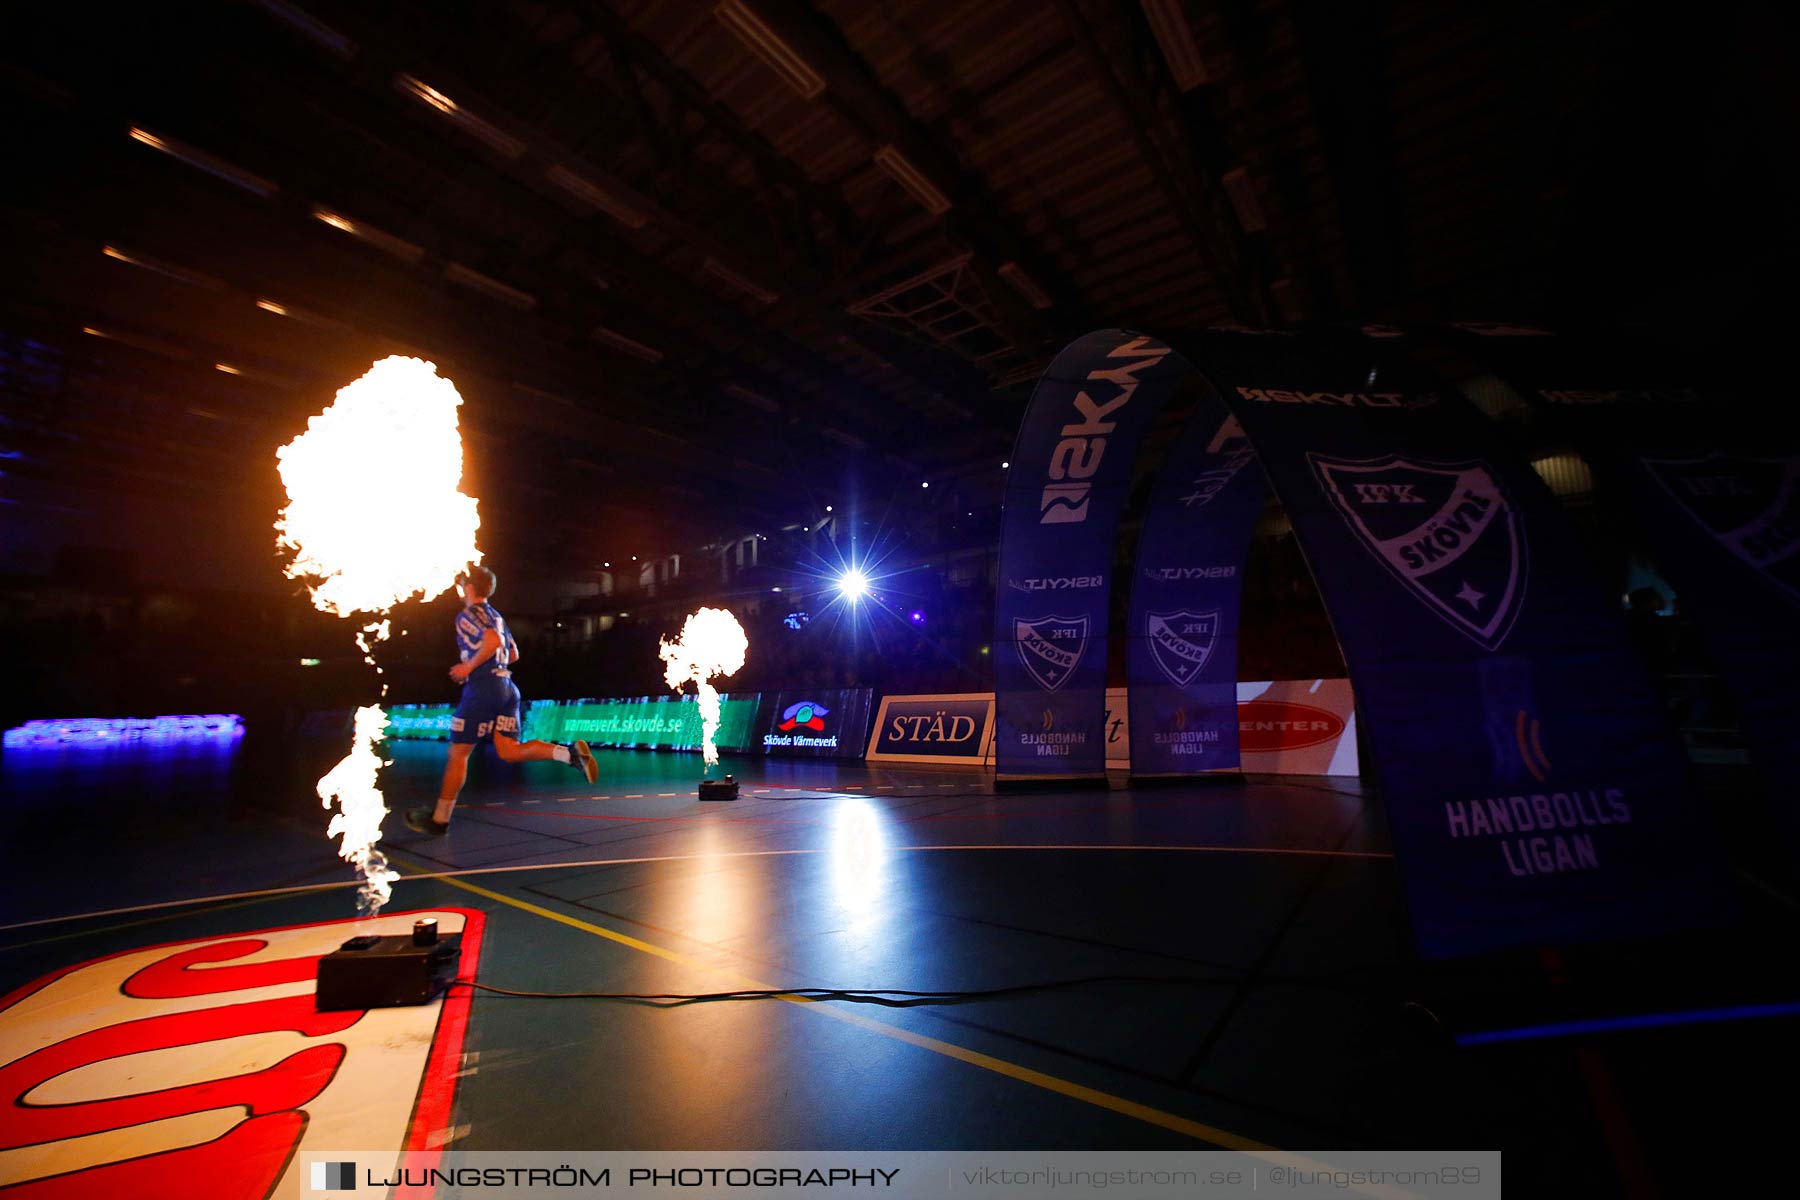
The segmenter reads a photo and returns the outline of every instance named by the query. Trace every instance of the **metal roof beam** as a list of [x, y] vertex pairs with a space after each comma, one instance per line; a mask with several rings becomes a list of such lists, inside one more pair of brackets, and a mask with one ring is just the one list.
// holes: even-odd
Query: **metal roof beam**
[[[802, 54], [828, 84], [820, 98], [878, 148], [893, 147], [944, 191], [952, 206], [940, 216], [948, 232], [976, 255], [976, 265], [996, 296], [1004, 330], [1023, 354], [1074, 331], [1085, 332], [1092, 324], [1077, 290], [1061, 271], [1014, 232], [1012, 218], [1001, 212], [978, 177], [957, 158], [942, 131], [928, 128], [889, 89], [833, 22], [807, 5], [790, 0], [755, 0], [755, 11]], [[996, 270], [1007, 261], [1021, 265], [1052, 298], [1052, 310], [1041, 313], [1018, 299]]]
[[1184, 186], [1150, 133], [1160, 122], [1145, 98], [1122, 83], [1109, 56], [1100, 46], [1098, 32], [1085, 16], [1077, 0], [1060, 0], [1059, 9], [1094, 77], [1112, 101], [1131, 133], [1141, 158], [1225, 294], [1235, 319], [1245, 323], [1260, 323], [1266, 318], [1260, 295], [1245, 276], [1241, 248], [1206, 195], [1195, 193], [1196, 178]]

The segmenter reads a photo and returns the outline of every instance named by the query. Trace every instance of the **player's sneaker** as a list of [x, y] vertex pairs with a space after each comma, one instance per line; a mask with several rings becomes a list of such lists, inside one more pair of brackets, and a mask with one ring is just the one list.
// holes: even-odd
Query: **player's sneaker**
[[408, 810], [405, 814], [405, 824], [414, 831], [435, 836], [443, 836], [448, 832], [449, 824], [436, 821], [433, 809], [420, 807]]
[[571, 764], [583, 772], [587, 782], [591, 785], [597, 782], [598, 772], [597, 762], [587, 742], [583, 740], [576, 740], [571, 745]]

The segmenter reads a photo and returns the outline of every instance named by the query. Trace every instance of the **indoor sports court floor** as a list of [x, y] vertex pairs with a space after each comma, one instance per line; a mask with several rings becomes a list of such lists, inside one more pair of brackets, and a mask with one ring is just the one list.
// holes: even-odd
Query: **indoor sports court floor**
[[[1503, 1148], [1510, 1178], [1538, 1171], [1597, 1196], [1670, 1183], [1700, 1144], [1772, 1142], [1785, 1123], [1769, 1089], [1788, 1087], [1797, 1057], [1793, 899], [1759, 877], [1744, 928], [1730, 935], [1456, 965], [1420, 965], [1409, 954], [1401, 892], [1378, 804], [1353, 781], [1316, 778], [996, 795], [986, 776], [729, 758], [745, 789], [736, 803], [699, 803], [695, 756], [603, 751], [598, 786], [553, 763], [510, 768], [481, 751], [449, 837], [424, 838], [390, 817], [384, 846], [403, 875], [388, 910], [479, 913], [478, 983], [519, 991], [695, 994], [788, 988], [997, 993], [895, 1005], [853, 1000], [739, 999], [684, 1002], [516, 997], [458, 987], [456, 1053], [431, 1062], [428, 1144], [468, 1149], [820, 1149]], [[0, 764], [6, 820], [0, 972], [0, 1062], [37, 1046], [20, 997], [47, 974], [148, 947], [351, 919], [355, 900], [306, 792], [316, 763], [265, 751], [253, 766], [232, 749], [8, 752]], [[445, 750], [435, 743], [398, 743], [382, 783], [395, 810], [432, 795]], [[1731, 1020], [1510, 1036], [1554, 1021], [1675, 1011]], [[90, 1100], [71, 1082], [59, 1102]]]

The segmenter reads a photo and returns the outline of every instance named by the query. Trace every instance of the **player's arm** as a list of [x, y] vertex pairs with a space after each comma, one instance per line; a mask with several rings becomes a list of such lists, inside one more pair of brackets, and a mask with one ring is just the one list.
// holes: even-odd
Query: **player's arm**
[[509, 626], [505, 634], [505, 638], [507, 653], [508, 665], [516, 665], [520, 656], [518, 644], [511, 634]]
[[500, 645], [500, 635], [491, 627], [484, 630], [480, 644], [470, 658], [451, 668], [451, 675], [458, 681], [465, 680], [477, 667], [491, 658], [498, 652]]

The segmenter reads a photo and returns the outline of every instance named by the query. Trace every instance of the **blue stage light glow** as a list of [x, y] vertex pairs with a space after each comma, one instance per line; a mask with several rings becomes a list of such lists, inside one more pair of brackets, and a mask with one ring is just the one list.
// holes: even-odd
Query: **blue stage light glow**
[[34, 720], [6, 731], [0, 737], [7, 748], [57, 747], [105, 747], [148, 743], [213, 742], [234, 740], [244, 734], [243, 720], [238, 714], [201, 714], [197, 715], [170, 715], [142, 718], [69, 718]]
[[1508, 1029], [1481, 1031], [1459, 1034], [1455, 1039], [1458, 1045], [1471, 1046], [1513, 1041], [1533, 1040], [1650, 1028], [1800, 1015], [1800, 1003], [1783, 1002], [1707, 1009], [1606, 1017]]
[[910, 621], [916, 625], [923, 625], [926, 621], [926, 613], [920, 609], [915, 609], [910, 612], [909, 617]]
[[841, 574], [837, 582], [838, 589], [845, 598], [854, 602], [868, 594], [869, 588], [868, 578], [861, 569], [853, 567]]

